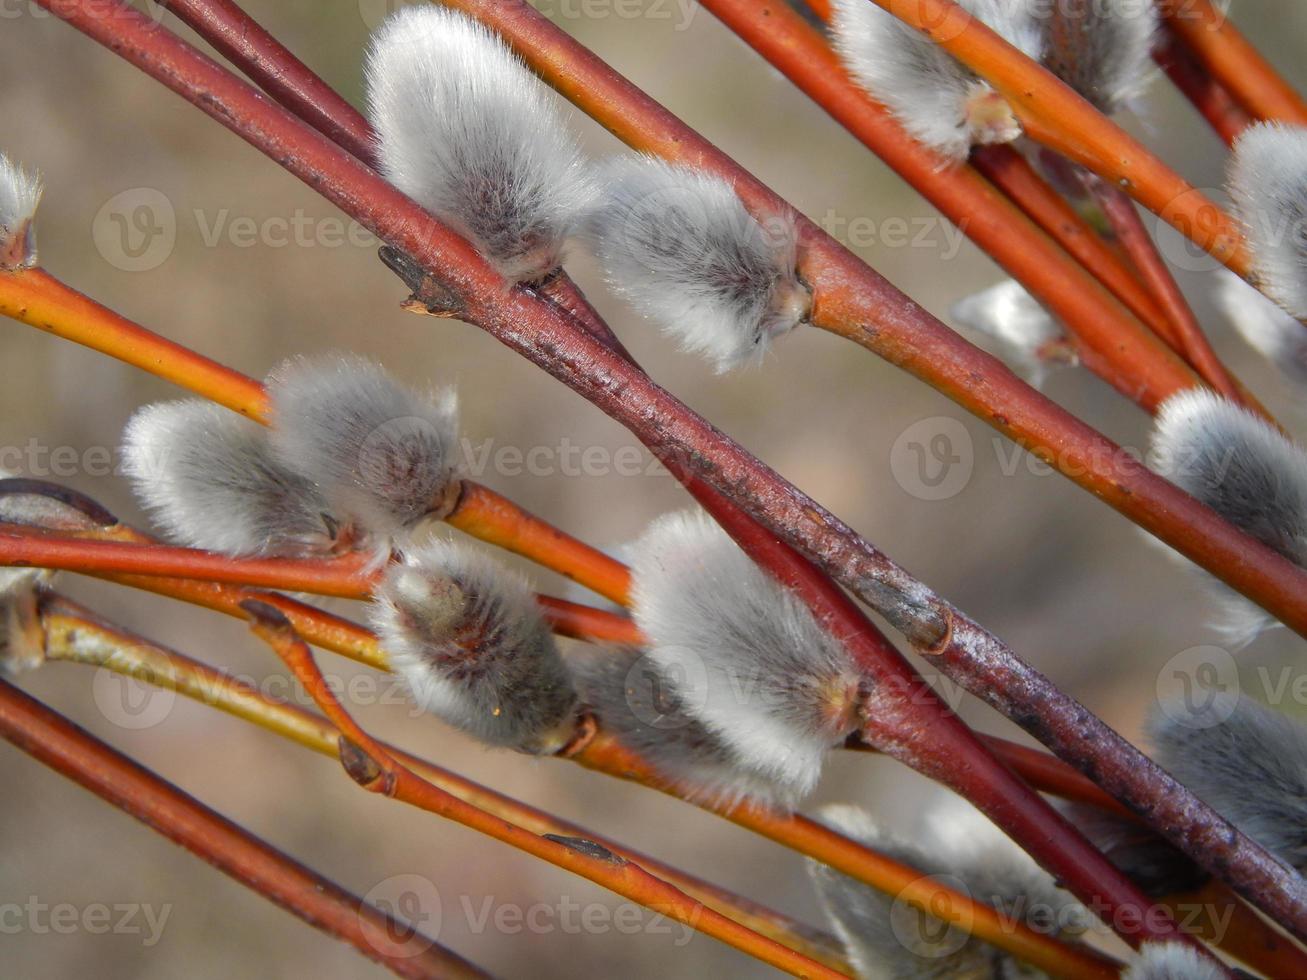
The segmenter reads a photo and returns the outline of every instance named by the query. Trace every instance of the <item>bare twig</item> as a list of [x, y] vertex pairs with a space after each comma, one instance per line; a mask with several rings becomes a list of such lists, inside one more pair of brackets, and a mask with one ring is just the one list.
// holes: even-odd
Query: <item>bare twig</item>
[[397, 975], [412, 978], [483, 978], [489, 975], [447, 949], [285, 856], [0, 678], [0, 735], [28, 754], [182, 846], [247, 887], [324, 932], [350, 944]]
[[[464, 316], [566, 382], [635, 432], [658, 454], [684, 457], [685, 464], [878, 608], [977, 692], [1034, 730], [1066, 758], [1104, 778], [1110, 788], [1149, 816], [1197, 859], [1225, 873], [1273, 915], [1307, 935], [1307, 899], [1301, 879], [1231, 827], [990, 636], [910, 578], [816, 503], [785, 483], [565, 317], [521, 289], [510, 290], [469, 244], [448, 231], [351, 157], [144, 18], [118, 7], [113, 18], [99, 17], [83, 4], [42, 2], [54, 11], [188, 98], [305, 179], [389, 243], [441, 274]], [[1303, 572], [1229, 528], [1193, 501], [1141, 468], [1128, 480], [1150, 498], [1169, 493], [1175, 506], [1167, 515], [1216, 523], [1209, 539], [1179, 543], [1186, 552], [1210, 558], [1234, 545], [1246, 562], [1213, 560], [1225, 575], [1265, 597], [1267, 565], [1285, 578], [1286, 594], [1268, 602], [1296, 627], [1304, 625], [1291, 610], [1307, 590], [1293, 591]], [[894, 321], [884, 310], [903, 308], [891, 289], [870, 284], [861, 271], [856, 279], [872, 287], [862, 291], [851, 281], [830, 285], [834, 294], [867, 302], [879, 294], [886, 308], [875, 315], [882, 326]], [[994, 388], [993, 359], [986, 359], [983, 371], [968, 374], [964, 389]], [[762, 191], [746, 177], [737, 187], [747, 199]], [[893, 344], [902, 359], [919, 359], [922, 351]], [[1058, 431], [1060, 438], [1085, 429], [1070, 421]], [[642, 108], [632, 96], [622, 107], [622, 117]], [[525, 8], [502, 6], [496, 9], [526, 18]], [[568, 63], [573, 73], [587, 64], [583, 58]], [[1029, 400], [1028, 389], [1019, 388], [1016, 403]], [[602, 100], [604, 92], [591, 88], [589, 100]], [[1123, 481], [1116, 480], [1114, 497], [1122, 497]], [[1137, 904], [1137, 892], [1129, 888], [1128, 904]], [[842, 301], [828, 294], [827, 302], [837, 309]], [[1171, 925], [1161, 924], [1162, 935], [1174, 935]]]

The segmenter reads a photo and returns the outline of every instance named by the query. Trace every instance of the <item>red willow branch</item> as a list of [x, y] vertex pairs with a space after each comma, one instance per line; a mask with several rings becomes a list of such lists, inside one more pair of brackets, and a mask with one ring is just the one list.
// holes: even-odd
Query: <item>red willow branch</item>
[[1155, 59], [1171, 81], [1227, 145], [1231, 145], [1244, 130], [1255, 122], [1254, 118], [1235, 101], [1229, 90], [1210, 74], [1177, 36], [1173, 28], [1167, 31], [1164, 41], [1155, 54]]
[[[1307, 935], [1307, 900], [1302, 879], [1239, 833], [996, 640], [905, 573], [812, 500], [793, 488], [555, 309], [522, 288], [509, 288], [472, 248], [351, 157], [143, 17], [118, 7], [111, 18], [98, 17], [88, 6], [43, 0], [43, 4], [184, 96], [307, 181], [362, 224], [430, 270], [441, 269], [441, 280], [462, 307], [457, 312], [569, 385], [629, 428], [665, 461], [678, 461], [739, 503], [754, 518], [797, 547], [882, 612], [967, 686], [1036, 732], [1069, 761], [1105, 780], [1106, 788], [1142, 812], [1212, 872], [1226, 875], [1272, 916]], [[831, 248], [833, 264], [859, 270], [853, 281], [831, 282], [835, 268], [811, 269], [820, 296], [825, 285], [828, 306], [841, 307], [851, 323], [878, 307], [877, 329], [905, 331], [911, 321], [893, 311], [917, 310], [843, 250]], [[990, 387], [1004, 375], [1029, 395], [996, 361], [964, 345], [971, 368], [966, 388]], [[1261, 559], [1255, 545], [1218, 521], [1213, 531], [1218, 553], [1237, 540], [1236, 554]], [[1193, 501], [1139, 467], [1135, 482], [1155, 480], [1181, 510], [1215, 520]], [[602, 101], [605, 88], [624, 84], [605, 67], [590, 100]], [[538, 38], [541, 20], [527, 7], [495, 5], [499, 13], [534, 20]], [[648, 100], [631, 95], [622, 103], [620, 116], [644, 114]], [[903, 361], [922, 357], [901, 336], [894, 345]], [[1277, 572], [1296, 582], [1302, 572], [1281, 558]], [[757, 183], [741, 178], [745, 200], [765, 193]], [[1093, 432], [1067, 417], [1070, 432]], [[1164, 934], [1173, 934], [1171, 923], [1151, 923]], [[1138, 905], [1137, 892], [1128, 887], [1129, 905]], [[1185, 543], [1188, 552], [1205, 550], [1200, 543]], [[587, 65], [578, 55], [573, 68]]]
[[[295, 705], [268, 697], [248, 684], [175, 651], [160, 646], [110, 623], [85, 607], [59, 594], [43, 595], [39, 609], [47, 662], [77, 663], [110, 669], [163, 689], [174, 691], [332, 758], [339, 758], [339, 732], [321, 717]], [[843, 972], [848, 969], [835, 938], [638, 852], [435, 765], [387, 746], [388, 750], [425, 779], [465, 801], [536, 834], [592, 840], [668, 880], [697, 899], [761, 933]], [[248, 623], [248, 614], [238, 609], [234, 615]]]
[[1028, 136], [1092, 170], [1106, 181], [1121, 188], [1154, 213], [1243, 277], [1248, 277], [1251, 258], [1237, 223], [1223, 210], [1064, 83], [951, 0], [869, 0], [920, 31], [991, 84], [1009, 102]]
[[297, 863], [0, 678], [0, 737], [183, 847], [237, 881], [325, 933], [346, 942], [397, 975], [422, 980], [488, 977], [480, 968]]
[[537, 835], [470, 804], [418, 775], [358, 726], [342, 706], [321, 673], [310, 650], [279, 610], [253, 599], [244, 604], [253, 632], [273, 649], [340, 733], [339, 756], [347, 775], [365, 789], [459, 823], [587, 879], [645, 907], [653, 909], [783, 971], [799, 976], [835, 980], [843, 975], [754, 931], [715, 911], [638, 865], [588, 840]]
[[[1066, 821], [992, 756], [953, 712], [935, 698], [927, 685], [847, 597], [790, 547], [776, 539], [736, 506], [687, 469], [672, 467], [690, 491], [753, 557], [801, 597], [830, 631], [840, 636], [877, 686], [891, 693], [879, 696], [874, 722], [865, 729], [866, 736], [883, 750], [960, 792], [993, 818], [1016, 839], [1027, 842], [1028, 850], [1093, 908], [1100, 903], [1136, 914], [1148, 905], [1147, 900]], [[584, 322], [608, 348], [619, 347], [603, 322], [593, 315]], [[1164, 920], [1143, 930], [1168, 935], [1173, 927]], [[578, 292], [568, 309], [584, 307]]]
[[1297, 125], [1307, 125], [1307, 103], [1275, 70], [1211, 0], [1159, 0], [1158, 5], [1166, 18], [1167, 26], [1193, 53], [1205, 67], [1252, 115], [1264, 120], [1276, 120]]

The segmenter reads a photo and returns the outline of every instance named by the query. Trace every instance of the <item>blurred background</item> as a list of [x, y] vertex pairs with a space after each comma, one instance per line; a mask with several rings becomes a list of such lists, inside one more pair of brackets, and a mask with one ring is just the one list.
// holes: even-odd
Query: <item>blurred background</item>
[[[375, 257], [376, 241], [258, 153], [117, 58], [23, 0], [0, 0], [0, 147], [46, 178], [39, 233], [43, 265], [81, 290], [158, 332], [258, 377], [296, 352], [343, 348], [376, 357], [409, 382], [458, 385], [476, 477], [590, 542], [615, 547], [685, 499], [668, 475], [630, 464], [634, 440], [575, 395], [470, 326], [400, 313], [404, 290]], [[675, 350], [606, 291], [582, 253], [569, 266], [652, 375], [990, 629], [1129, 737], [1136, 737], [1177, 656], [1216, 643], [1203, 591], [1125, 521], [1063, 479], [1050, 475], [922, 384], [824, 332], [799, 330], [762, 368], [722, 380]], [[23, 686], [240, 823], [354, 891], [404, 909], [442, 941], [494, 973], [513, 977], [765, 975], [768, 971], [710, 940], [643, 917], [635, 930], [612, 926], [616, 897], [490, 840], [355, 789], [334, 761], [308, 754], [217, 713], [77, 666], [53, 664], [22, 679]], [[7, 746], [0, 746], [0, 933], [0, 973], [9, 978], [361, 978], [385, 974]], [[541, 9], [942, 317], [957, 300], [998, 280], [999, 271], [901, 182], [705, 12], [682, 0], [541, 0]], [[689, 806], [560, 763], [487, 752], [403, 704], [397, 688], [384, 682], [354, 705], [366, 726], [437, 762], [812, 922], [820, 920], [799, 859]], [[137, 371], [15, 323], [0, 324], [0, 467], [77, 486], [131, 522], [144, 520], [112, 462], [124, 423], [138, 406], [179, 392]], [[282, 695], [290, 691], [279, 665], [235, 620], [65, 575], [61, 587], [119, 622]], [[246, 9], [357, 105], [365, 39], [393, 1], [247, 0]], [[894, 763], [863, 756], [835, 759], [814, 803], [856, 801], [905, 833], [943, 794]], [[1224, 148], [1162, 80], [1133, 127], [1196, 185], [1220, 187]], [[1307, 84], [1301, 49], [1307, 7], [1278, 0], [1246, 0], [1233, 11], [1239, 24], [1295, 83]], [[1087, 374], [1068, 371], [1047, 383], [1052, 397], [1127, 446], [1143, 446], [1147, 419]], [[1303, 423], [1302, 410], [1266, 365], [1209, 315], [1216, 347], [1290, 427]], [[1301, 644], [1280, 630], [1239, 654], [1245, 678], [1281, 679], [1303, 669]], [[913, 448], [945, 431], [964, 468], [940, 500], [915, 479]], [[41, 906], [136, 908], [132, 929], [57, 928]], [[1198, 307], [1208, 312], [1209, 266], [1177, 250]], [[599, 157], [622, 149], [586, 118], [574, 119], [588, 149]], [[988, 731], [1013, 734], [991, 713], [964, 702], [966, 716]], [[327, 655], [322, 667], [342, 680], [366, 673]], [[533, 571], [542, 592], [568, 593], [567, 584]], [[579, 932], [577, 908], [593, 907], [592, 927]]]

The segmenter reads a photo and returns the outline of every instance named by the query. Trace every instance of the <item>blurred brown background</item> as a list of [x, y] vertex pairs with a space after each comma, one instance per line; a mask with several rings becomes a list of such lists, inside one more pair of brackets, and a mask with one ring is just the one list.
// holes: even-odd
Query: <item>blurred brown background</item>
[[[376, 356], [408, 380], [458, 383], [472, 446], [545, 448], [533, 473], [492, 466], [479, 478], [593, 543], [616, 545], [685, 499], [669, 478], [574, 472], [565, 445], [619, 450], [633, 440], [565, 389], [469, 326], [404, 315], [395, 308], [404, 294], [363, 235], [342, 243], [343, 219], [293, 178], [126, 64], [22, 0], [0, 0], [0, 147], [43, 173], [48, 186], [39, 224], [42, 256], [49, 270], [141, 323], [256, 376], [293, 352], [340, 347]], [[813, 330], [788, 339], [762, 369], [722, 381], [673, 349], [605, 292], [582, 254], [572, 267], [653, 375], [983, 623], [1123, 731], [1136, 736], [1166, 662], [1186, 648], [1214, 642], [1201, 592], [1127, 524], [1064, 480], [1030, 472], [1012, 450], [931, 391], [869, 355]], [[441, 940], [501, 976], [762, 976], [766, 971], [702, 936], [690, 940], [645, 918], [636, 936], [599, 926], [574, 935], [578, 906], [618, 907], [614, 896], [467, 831], [357, 791], [332, 761], [306, 754], [204, 708], [119, 686], [84, 667], [53, 665], [23, 679], [24, 686], [254, 831], [348, 887], [407, 909], [414, 875], [439, 889]], [[0, 747], [0, 976], [36, 980], [69, 976], [359, 978], [383, 973], [7, 747]], [[831, 230], [847, 238], [879, 270], [940, 316], [959, 298], [996, 280], [998, 271], [883, 167], [703, 11], [652, 0], [637, 11], [607, 0], [549, 0], [543, 10]], [[818, 918], [799, 860], [689, 807], [556, 763], [487, 752], [401, 705], [358, 706], [364, 723], [439, 762], [816, 923]], [[132, 521], [141, 519], [124, 483], [101, 465], [136, 406], [179, 394], [161, 381], [11, 322], [2, 326], [1, 465], [75, 484]], [[63, 587], [121, 622], [281, 693], [281, 669], [233, 620], [69, 577]], [[352, 100], [360, 100], [360, 53], [387, 0], [248, 0], [247, 9]], [[905, 491], [891, 469], [892, 447], [911, 424], [958, 417], [973, 443], [974, 471], [955, 496], [931, 502]], [[905, 830], [938, 792], [893, 764], [868, 758], [836, 759], [816, 801], [859, 801]], [[1197, 185], [1219, 187], [1223, 148], [1162, 82], [1136, 128]], [[1307, 8], [1287, 0], [1249, 0], [1236, 6], [1237, 21], [1299, 85]], [[1141, 446], [1146, 419], [1091, 378], [1068, 372], [1050, 382], [1051, 395], [1125, 444]], [[1291, 426], [1302, 423], [1302, 406], [1221, 324], [1211, 324], [1218, 348]], [[139, 907], [130, 926], [102, 936], [83, 926], [56, 929], [37, 905]], [[1302, 646], [1280, 631], [1241, 654], [1248, 673], [1302, 669]], [[598, 156], [620, 148], [586, 119], [575, 121]], [[972, 703], [966, 712], [991, 731], [1004, 727]], [[329, 656], [323, 667], [344, 678], [360, 672]], [[1196, 299], [1206, 308], [1204, 277], [1189, 275]], [[166, 921], [153, 936], [144, 908]], [[537, 904], [533, 925], [512, 923]], [[566, 587], [540, 575], [542, 591]]]

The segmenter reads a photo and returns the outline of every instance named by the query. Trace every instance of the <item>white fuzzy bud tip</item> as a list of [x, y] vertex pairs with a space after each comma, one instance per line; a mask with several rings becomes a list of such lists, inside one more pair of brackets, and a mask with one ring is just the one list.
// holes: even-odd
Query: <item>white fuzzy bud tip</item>
[[644, 315], [655, 321], [688, 351], [709, 358], [720, 372], [761, 360], [773, 340], [798, 326], [808, 315], [812, 296], [796, 272], [796, 227], [789, 213], [756, 218], [748, 212], [728, 181], [648, 157], [624, 157], [609, 162], [602, 170], [602, 189], [588, 221], [589, 236], [611, 286]]
[[1121, 980], [1221, 980], [1228, 975], [1218, 962], [1187, 945], [1179, 943], [1148, 943], [1143, 946], [1139, 955], [1121, 975]]
[[1051, 71], [1088, 101], [1107, 114], [1115, 113], [1139, 98], [1156, 74], [1152, 57], [1158, 31], [1158, 13], [1153, 3], [1136, 0], [1054, 0], [1049, 5], [1036, 4], [1036, 13], [1044, 33], [1043, 63]]
[[1215, 300], [1221, 311], [1246, 342], [1270, 361], [1289, 379], [1299, 385], [1307, 385], [1307, 327], [1234, 273], [1219, 269]]
[[4, 154], [0, 152], [0, 269], [12, 270], [34, 266], [37, 262], [36, 240], [34, 222], [35, 215], [42, 193], [42, 185], [38, 175], [27, 172]]
[[633, 546], [633, 615], [650, 642], [650, 656], [666, 676], [675, 678], [686, 710], [731, 748], [744, 766], [783, 787], [786, 794], [800, 799], [816, 786], [827, 751], [857, 728], [861, 709], [860, 675], [843, 644], [822, 627], [799, 599], [768, 576], [709, 518], [698, 512], [673, 514], [656, 521]]
[[582, 700], [597, 715], [601, 729], [643, 760], [685, 798], [708, 805], [754, 804], [769, 809], [791, 809], [797, 801], [787, 790], [744, 766], [734, 751], [686, 710], [685, 702], [675, 682], [642, 650], [631, 648], [606, 648], [589, 646], [568, 656], [567, 661]]
[[330, 355], [284, 363], [267, 381], [273, 412], [272, 444], [280, 460], [315, 484], [326, 501], [361, 533], [377, 542], [387, 542], [428, 514], [443, 516], [455, 505], [460, 487], [457, 398], [450, 388], [427, 396], [403, 387], [379, 365], [355, 356]]
[[[1010, 106], [996, 92], [943, 49], [886, 10], [865, 0], [834, 0], [832, 25], [836, 49], [855, 80], [894, 114], [910, 135], [952, 162], [962, 161], [974, 145], [1011, 141], [1020, 135], [1020, 128]], [[1029, 4], [1002, 0], [962, 0], [959, 5], [1030, 57], [1038, 58], [1042, 47], [1042, 32]]]
[[340, 527], [311, 483], [283, 465], [271, 450], [266, 429], [218, 405], [200, 401], [181, 401], [145, 406], [129, 422], [124, 435], [123, 464], [137, 496], [169, 539], [183, 545], [234, 555], [318, 556], [331, 553]]
[[[1254, 538], [1298, 564], [1307, 563], [1307, 454], [1259, 417], [1207, 390], [1192, 389], [1170, 397], [1159, 409], [1152, 435], [1149, 463], [1152, 468]], [[1275, 622], [1267, 613], [1212, 580], [1222, 617], [1215, 624], [1233, 642], [1246, 643]]]
[[489, 744], [545, 755], [560, 750], [572, 735], [577, 699], [551, 634], [525, 581], [476, 551], [447, 541], [436, 541], [408, 552], [403, 563], [389, 567], [370, 608], [370, 619], [394, 668], [404, 679], [417, 703], [448, 723]]
[[951, 310], [951, 317], [958, 325], [991, 338], [997, 342], [999, 355], [1032, 384], [1038, 386], [1050, 370], [1076, 364], [1076, 356], [1059, 324], [1029, 292], [1014, 280], [1007, 280], [960, 301]]
[[[854, 806], [837, 805], [821, 808], [817, 818], [837, 831], [976, 900], [997, 907], [1002, 914], [1050, 934], [1074, 935], [1088, 926], [1092, 916], [984, 818], [969, 808], [952, 808], [932, 816], [910, 845], [883, 832], [866, 812]], [[842, 942], [859, 978], [899, 977], [908, 980], [942, 980], [947, 977], [1008, 977], [1020, 969], [1016, 961], [938, 919], [930, 917], [823, 864], [810, 860], [807, 867], [825, 913]]]
[[1307, 729], [1284, 715], [1249, 698], [1216, 697], [1199, 690], [1196, 704], [1186, 700], [1170, 702], [1155, 712], [1150, 722], [1150, 733], [1158, 762], [1181, 782], [1249, 836], [1299, 870], [1307, 870]]
[[382, 172], [398, 188], [470, 240], [510, 281], [536, 280], [559, 266], [563, 246], [591, 193], [583, 162], [555, 98], [496, 35], [474, 20], [452, 10], [425, 6], [401, 9], [389, 17], [373, 36], [367, 67], [368, 98]]
[[1249, 127], [1236, 142], [1229, 170], [1229, 190], [1239, 217], [1244, 224], [1253, 258], [1253, 268], [1265, 291], [1295, 317], [1307, 319], [1307, 127], [1294, 127], [1268, 122]]

